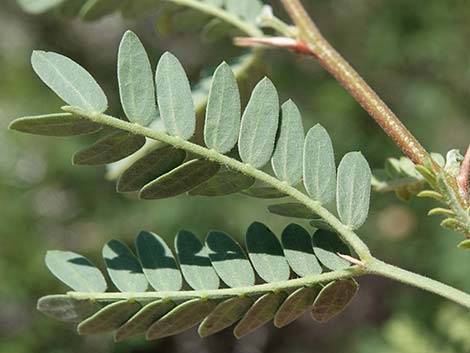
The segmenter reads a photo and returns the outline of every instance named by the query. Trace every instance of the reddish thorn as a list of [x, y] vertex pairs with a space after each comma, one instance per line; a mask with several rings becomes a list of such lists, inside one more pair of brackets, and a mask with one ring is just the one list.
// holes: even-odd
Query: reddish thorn
[[274, 47], [285, 48], [296, 52], [297, 53], [307, 55], [313, 55], [309, 48], [304, 42], [300, 40], [287, 37], [235, 37], [234, 40], [235, 45], [245, 47], [251, 47], [259, 45], [262, 45]]
[[470, 185], [470, 144], [469, 146], [462, 162], [457, 180], [460, 190], [465, 198], [469, 201], [468, 198], [469, 194], [468, 196]]

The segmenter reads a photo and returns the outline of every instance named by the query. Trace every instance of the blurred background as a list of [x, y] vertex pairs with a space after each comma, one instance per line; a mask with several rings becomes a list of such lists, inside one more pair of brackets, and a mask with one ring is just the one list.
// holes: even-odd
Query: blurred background
[[[71, 250], [85, 255], [101, 265], [100, 248], [108, 239], [117, 238], [131, 243], [141, 229], [151, 230], [171, 241], [178, 230], [187, 228], [202, 237], [211, 229], [221, 229], [241, 239], [248, 225], [255, 220], [264, 222], [278, 234], [292, 220], [268, 214], [265, 202], [241, 196], [210, 198], [182, 196], [174, 199], [146, 202], [116, 194], [114, 183], [106, 180], [104, 168], [73, 167], [70, 162], [71, 153], [93, 141], [88, 137], [70, 138], [47, 138], [23, 135], [7, 130], [8, 123], [16, 117], [58, 111], [62, 102], [37, 79], [30, 66], [29, 60], [32, 49], [54, 50], [73, 58], [89, 70], [104, 88], [110, 98], [112, 114], [121, 114], [116, 79], [116, 55], [119, 41], [125, 30], [131, 28], [142, 38], [154, 64], [165, 50], [173, 51], [184, 64], [193, 83], [197, 83], [203, 70], [242, 53], [226, 39], [211, 42], [194, 32], [162, 34], [155, 29], [155, 16], [129, 21], [115, 15], [90, 23], [64, 18], [53, 13], [37, 16], [25, 14], [13, 0], [1, 0], [0, 5], [0, 353], [137, 352], [173, 352], [302, 353], [306, 352], [445, 353], [470, 352], [470, 323], [468, 312], [438, 297], [377, 277], [360, 278], [361, 290], [351, 306], [341, 315], [323, 326], [312, 322], [308, 315], [279, 331], [270, 324], [241, 340], [235, 340], [229, 329], [204, 341], [198, 338], [195, 330], [155, 342], [145, 342], [143, 337], [119, 344], [113, 344], [111, 335], [79, 337], [74, 328], [48, 318], [35, 310], [37, 297], [67, 290], [46, 270], [43, 259], [47, 249]], [[470, 4], [467, 0], [354, 0], [305, 0], [323, 33], [379, 93], [428, 150], [443, 153], [452, 148], [465, 149], [470, 140]], [[381, 168], [386, 157], [399, 157], [401, 153], [358, 105], [314, 60], [279, 51], [270, 51], [265, 54], [266, 71], [278, 88], [282, 99], [293, 98], [303, 112], [305, 129], [319, 122], [332, 134], [337, 160], [349, 150], [361, 150], [374, 168]], [[426, 201], [414, 199], [404, 204], [392, 195], [373, 195], [371, 216], [360, 234], [379, 258], [432, 277], [470, 292], [469, 253], [456, 248], [460, 236], [438, 227], [438, 219], [425, 216], [429, 206]], [[277, 1], [270, 1], [280, 16], [286, 18]]]

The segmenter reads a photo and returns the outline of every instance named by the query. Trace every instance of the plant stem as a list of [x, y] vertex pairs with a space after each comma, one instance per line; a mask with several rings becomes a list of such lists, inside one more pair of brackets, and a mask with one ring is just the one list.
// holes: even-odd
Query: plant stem
[[[321, 65], [335, 77], [351, 94], [357, 101], [415, 164], [423, 164], [426, 159], [432, 160], [431, 156], [376, 93], [352, 67], [329, 43], [322, 35], [304, 8], [299, 0], [281, 0], [284, 6], [297, 26], [299, 30], [300, 39], [305, 43], [310, 50], [313, 56], [317, 58]], [[434, 167], [437, 172], [441, 168], [434, 162]]]
[[317, 201], [311, 199], [306, 195], [294, 187], [252, 166], [229, 157], [191, 142], [182, 139], [176, 136], [171, 136], [140, 125], [130, 123], [105, 114], [97, 114], [89, 113], [74, 107], [64, 107], [63, 110], [89, 119], [97, 123], [113, 127], [130, 132], [137, 135], [141, 135], [151, 139], [163, 142], [210, 160], [229, 167], [246, 175], [251, 176], [275, 188], [281, 192], [292, 197], [310, 209], [317, 214], [336, 230], [346, 243], [348, 243], [362, 260], [368, 260], [371, 256], [370, 251], [366, 245], [355, 232], [343, 224], [330, 212]]
[[392, 265], [387, 264], [375, 258], [367, 263], [367, 273], [374, 274], [389, 278], [424, 290], [438, 295], [442, 297], [446, 298], [467, 308], [470, 308], [470, 295], [464, 292], [442, 283], [424, 276], [402, 269]]
[[365, 272], [357, 266], [353, 266], [347, 269], [334, 271], [316, 275], [276, 282], [261, 284], [247, 287], [229, 288], [209, 290], [165, 291], [154, 292], [132, 293], [109, 292], [105, 293], [69, 292], [68, 295], [73, 298], [79, 300], [113, 301], [118, 300], [128, 300], [130, 299], [142, 301], [146, 301], [164, 298], [170, 298], [173, 300], [185, 300], [197, 298], [222, 299], [235, 296], [254, 295], [263, 294], [268, 292], [272, 292], [295, 289], [306, 286], [311, 286], [321, 283], [326, 283], [337, 280], [360, 276]]
[[220, 7], [210, 4], [206, 2], [194, 0], [169, 0], [169, 1], [178, 5], [189, 7], [193, 8], [199, 11], [221, 19], [226, 22], [231, 24], [250, 36], [258, 37], [263, 35], [262, 31], [257, 27], [255, 25], [243, 20], [237, 16], [234, 15], [224, 10]]

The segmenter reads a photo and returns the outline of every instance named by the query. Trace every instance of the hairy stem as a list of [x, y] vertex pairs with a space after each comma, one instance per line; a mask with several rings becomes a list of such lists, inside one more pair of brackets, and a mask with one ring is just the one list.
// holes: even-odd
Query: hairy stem
[[360, 276], [365, 273], [359, 266], [354, 266], [347, 269], [323, 273], [324, 274], [315, 275], [283, 281], [261, 284], [247, 287], [229, 288], [210, 290], [168, 291], [135, 293], [121, 293], [117, 292], [113, 293], [103, 293], [69, 292], [68, 295], [75, 299], [82, 300], [89, 299], [99, 301], [104, 301], [127, 300], [132, 299], [142, 301], [153, 300], [163, 298], [170, 298], [173, 300], [185, 300], [199, 298], [221, 299], [236, 296], [255, 295], [278, 291], [295, 289], [306, 286], [310, 286], [321, 283], [327, 283], [336, 280]]
[[389, 278], [427, 291], [448, 299], [465, 307], [470, 309], [470, 295], [464, 292], [432, 279], [385, 263], [377, 259], [373, 259], [367, 263], [367, 273], [374, 274]]
[[[415, 164], [422, 164], [428, 159], [432, 160], [431, 156], [376, 93], [339, 53], [335, 50], [323, 36], [307, 13], [299, 0], [281, 0], [284, 6], [299, 29], [300, 40], [304, 42], [310, 50], [312, 55], [317, 58], [321, 65], [335, 77], [351, 94], [358, 102], [401, 149]], [[434, 167], [437, 171], [441, 168], [434, 162]]]
[[271, 186], [283, 193], [290, 196], [310, 209], [317, 214], [336, 230], [346, 243], [348, 243], [362, 260], [367, 259], [371, 257], [369, 249], [356, 233], [344, 225], [330, 212], [317, 201], [311, 199], [299, 190], [252, 166], [229, 157], [191, 142], [187, 141], [175, 136], [171, 136], [139, 125], [130, 123], [105, 114], [92, 114], [73, 107], [63, 107], [64, 110], [89, 119], [95, 122], [139, 135], [166, 143], [220, 164], [225, 165], [246, 175], [250, 176]]

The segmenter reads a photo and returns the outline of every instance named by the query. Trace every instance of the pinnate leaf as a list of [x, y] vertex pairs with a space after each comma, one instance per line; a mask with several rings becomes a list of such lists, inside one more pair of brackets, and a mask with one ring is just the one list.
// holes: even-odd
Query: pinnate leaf
[[220, 282], [208, 256], [208, 250], [193, 233], [186, 231], [179, 231], [175, 239], [175, 246], [182, 273], [187, 283], [195, 290], [214, 289], [218, 288]]
[[69, 105], [91, 113], [102, 113], [107, 109], [108, 105], [107, 99], [104, 93], [93, 77], [82, 67], [70, 59], [57, 53], [40, 51], [34, 51], [31, 59], [32, 65], [34, 70], [45, 84], [51, 88], [55, 93]]
[[166, 52], [160, 59], [157, 67], [156, 76], [156, 84], [158, 107], [166, 129], [170, 135], [177, 136], [186, 140], [192, 137], [195, 131], [196, 120], [192, 95], [188, 79], [184, 70], [181, 64], [173, 54]]
[[98, 303], [88, 300], [76, 300], [66, 295], [49, 295], [39, 299], [37, 305], [37, 309], [43, 313], [51, 317], [64, 322], [77, 323], [90, 316], [94, 313], [100, 310], [102, 306]]
[[189, 192], [190, 195], [213, 196], [219, 196], [233, 194], [247, 189], [254, 184], [255, 180], [253, 177], [245, 175], [244, 174], [226, 167], [222, 167], [217, 174], [212, 177]]
[[111, 240], [103, 247], [102, 254], [107, 267], [108, 273], [116, 287], [122, 292], [145, 292], [148, 287], [148, 283], [141, 266], [138, 260], [127, 245], [117, 240]]
[[176, 149], [170, 146], [166, 146], [152, 151], [132, 164], [120, 177], [117, 184], [117, 188], [119, 192], [126, 192], [137, 191], [153, 180], [169, 172], [182, 164], [186, 157], [186, 151]]
[[345, 280], [340, 280], [327, 284], [320, 292], [314, 302], [311, 314], [314, 320], [323, 323], [333, 318], [344, 310], [352, 300], [358, 291], [359, 287], [356, 281], [352, 279], [347, 279]]
[[123, 131], [118, 131], [99, 140], [94, 144], [75, 153], [73, 157], [73, 163], [76, 165], [102, 165], [118, 161], [134, 153], [141, 148], [142, 148], [145, 143], [145, 137], [127, 132]]
[[75, 291], [84, 292], [104, 292], [108, 286], [100, 270], [86, 258], [78, 254], [67, 251], [48, 251], [45, 258], [46, 265], [51, 272], [60, 280]]
[[177, 168], [168, 173], [161, 176], [148, 184], [141, 190], [140, 195], [141, 199], [158, 199], [176, 196], [189, 191], [208, 180], [216, 174], [220, 168], [220, 165], [204, 159], [196, 159], [185, 163]]
[[313, 303], [320, 290], [320, 287], [310, 288], [312, 287], [303, 287], [298, 289], [288, 296], [288, 297], [282, 304], [276, 313], [274, 320], [274, 325], [279, 328], [283, 327], [294, 321], [302, 315]]
[[236, 79], [229, 65], [224, 62], [215, 70], [207, 104], [204, 137], [206, 145], [209, 149], [214, 149], [220, 153], [225, 153], [230, 151], [236, 144], [240, 127], [241, 104], [240, 100], [240, 96]]
[[239, 151], [242, 161], [251, 165], [256, 168], [261, 168], [268, 162], [273, 153], [279, 117], [279, 99], [277, 91], [273, 84], [268, 78], [265, 78], [257, 84], [252, 93], [251, 97], [245, 110], [242, 119], [239, 141]]
[[350, 152], [344, 156], [338, 168], [337, 199], [337, 208], [340, 220], [353, 229], [357, 229], [364, 223], [368, 216], [370, 199], [371, 183], [372, 174], [368, 163], [360, 152]]
[[272, 159], [272, 166], [275, 174], [280, 180], [285, 181], [292, 186], [298, 183], [302, 176], [302, 172], [304, 136], [304, 131], [300, 112], [295, 103], [290, 100], [282, 105], [282, 108], [280, 132]]
[[317, 124], [307, 134], [305, 141], [304, 151], [303, 170], [304, 184], [308, 193], [314, 200], [318, 201], [324, 205], [326, 205], [333, 201], [335, 197], [336, 179], [336, 168], [333, 148], [331, 140], [326, 130], [321, 125]]
[[58, 113], [56, 114], [50, 114], [19, 118], [15, 120], [10, 124], [9, 129], [16, 130], [25, 133], [48, 136], [71, 136], [89, 134], [97, 132], [102, 129], [101, 125], [94, 123], [87, 119], [68, 113]]
[[264, 224], [257, 222], [253, 222], [249, 227], [246, 234], [246, 244], [249, 254], [250, 259], [254, 267], [258, 274], [264, 281], [269, 282], [283, 281], [288, 279], [290, 274], [290, 269], [285, 258], [281, 244], [274, 234]]
[[225, 233], [218, 231], [210, 231], [206, 240], [206, 246], [208, 250], [208, 255], [215, 270], [222, 280], [230, 287], [238, 287], [251, 286], [255, 284], [255, 275], [252, 267], [245, 253], [237, 242]]
[[158, 291], [177, 291], [181, 289], [182, 285], [182, 277], [176, 261], [170, 249], [160, 236], [156, 234], [144, 231], [143, 231], [136, 237], [136, 245], [137, 253], [145, 275], [152, 287]]

